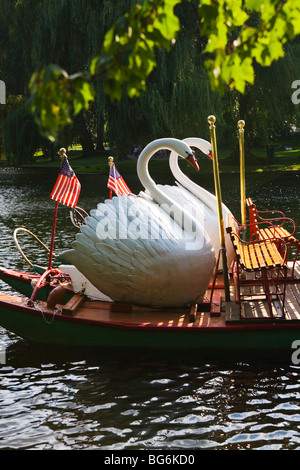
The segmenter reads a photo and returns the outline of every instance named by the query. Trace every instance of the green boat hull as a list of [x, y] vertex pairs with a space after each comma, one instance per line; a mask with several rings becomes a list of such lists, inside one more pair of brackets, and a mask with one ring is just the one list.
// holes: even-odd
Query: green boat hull
[[[29, 298], [32, 295], [33, 289], [31, 281], [39, 278], [39, 275], [18, 272], [16, 271], [8, 270], [4, 268], [0, 268], [0, 279], [8, 285], [17, 292]], [[42, 287], [37, 291], [36, 298], [37, 300], [46, 301], [49, 295], [50, 291], [50, 287]], [[66, 290], [66, 295], [64, 301], [65, 303], [69, 301], [73, 295], [73, 291]]]
[[264, 324], [240, 325], [225, 325], [221, 327], [161, 327], [154, 325], [134, 324], [87, 320], [58, 313], [46, 314], [36, 309], [13, 306], [1, 301], [0, 306], [0, 325], [19, 336], [32, 342], [58, 346], [116, 348], [135, 348], [175, 350], [203, 350], [235, 352], [243, 350], [256, 351], [264, 350], [292, 352], [292, 345], [295, 340], [300, 340], [300, 323], [294, 323], [290, 321]]

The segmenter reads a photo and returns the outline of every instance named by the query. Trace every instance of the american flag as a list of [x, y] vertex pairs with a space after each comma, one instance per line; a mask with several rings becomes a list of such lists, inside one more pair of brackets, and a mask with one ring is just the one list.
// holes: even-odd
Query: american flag
[[77, 202], [80, 194], [81, 185], [76, 176], [70, 165], [66, 156], [65, 155], [63, 162], [61, 166], [60, 172], [54, 187], [50, 195], [50, 198], [60, 203], [68, 206], [73, 208], [76, 207]]
[[131, 194], [131, 192], [129, 188], [125, 182], [123, 178], [119, 173], [114, 163], [110, 166], [110, 171], [107, 186], [110, 189], [114, 191], [117, 196], [121, 194], [127, 194], [125, 195]]

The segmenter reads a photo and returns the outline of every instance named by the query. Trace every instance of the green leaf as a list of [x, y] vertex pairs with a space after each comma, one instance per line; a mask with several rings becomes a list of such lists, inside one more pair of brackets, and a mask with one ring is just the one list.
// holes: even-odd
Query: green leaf
[[262, 7], [263, 9], [264, 3], [260, 0], [245, 0], [244, 4], [245, 8], [245, 9], [253, 11], [260, 11]]
[[31, 95], [27, 103], [28, 110], [34, 115], [36, 121], [40, 128], [42, 135], [51, 140], [55, 139], [61, 129], [72, 123], [73, 116], [77, 114], [83, 109], [88, 109], [90, 102], [95, 98], [95, 92], [91, 84], [88, 82], [89, 74], [85, 73], [79, 73], [75, 75], [69, 76], [66, 71], [55, 65], [50, 65], [38, 73], [33, 74], [29, 86]]

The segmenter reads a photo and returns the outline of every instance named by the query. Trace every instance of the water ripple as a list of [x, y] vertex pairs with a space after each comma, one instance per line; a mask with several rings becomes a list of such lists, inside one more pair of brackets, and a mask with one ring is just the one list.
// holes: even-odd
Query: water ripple
[[[94, 354], [78, 351], [66, 351], [30, 345], [0, 327], [0, 340], [7, 348], [7, 364], [0, 367], [0, 449], [90, 449], [129, 450], [180, 449], [192, 451], [200, 449], [241, 449], [300, 450], [300, 368], [277, 358], [265, 361], [260, 357], [243, 360], [182, 355], [151, 355], [144, 353], [111, 351]], [[50, 239], [53, 205], [48, 199], [52, 183], [37, 176], [26, 176], [11, 172], [4, 175], [0, 171], [2, 216], [0, 223], [2, 238], [0, 246], [1, 264], [18, 269], [29, 269], [15, 249], [12, 234], [15, 226], [25, 226], [44, 239]], [[74, 237], [73, 226], [65, 228], [68, 212], [63, 209], [59, 211], [58, 233], [63, 234], [56, 242], [59, 249], [68, 246]], [[286, 188], [283, 205], [286, 212], [295, 205], [296, 176], [292, 175], [280, 183]], [[94, 206], [96, 190], [99, 186], [98, 176], [91, 185], [84, 184], [87, 176], [81, 181], [85, 192], [81, 204], [86, 210]], [[279, 181], [270, 186], [270, 200], [276, 207]], [[265, 206], [255, 182], [252, 187], [253, 195]], [[1, 290], [9, 291], [8, 287], [1, 283]], [[39, 257], [38, 251], [31, 250], [32, 255]], [[28, 197], [32, 203], [28, 212]], [[33, 245], [27, 240], [28, 249]], [[233, 196], [237, 188], [232, 188]]]

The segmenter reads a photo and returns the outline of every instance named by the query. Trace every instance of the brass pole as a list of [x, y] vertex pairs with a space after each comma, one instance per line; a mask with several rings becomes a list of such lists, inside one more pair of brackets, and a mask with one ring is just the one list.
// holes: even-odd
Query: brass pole
[[246, 224], [246, 200], [245, 177], [245, 163], [244, 140], [244, 131], [245, 121], [241, 120], [238, 121], [239, 133], [239, 138], [240, 160], [240, 180], [241, 202], [241, 222], [244, 227]]
[[225, 239], [225, 233], [223, 216], [222, 201], [218, 159], [216, 138], [215, 125], [216, 118], [212, 115], [208, 117], [208, 122], [210, 126], [210, 134], [212, 150], [213, 164], [214, 177], [215, 191], [217, 200], [217, 204], [219, 225], [220, 241], [222, 254], [223, 268], [224, 283], [225, 293], [225, 300], [230, 301], [229, 281], [227, 261]]

